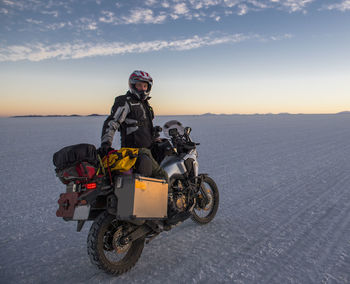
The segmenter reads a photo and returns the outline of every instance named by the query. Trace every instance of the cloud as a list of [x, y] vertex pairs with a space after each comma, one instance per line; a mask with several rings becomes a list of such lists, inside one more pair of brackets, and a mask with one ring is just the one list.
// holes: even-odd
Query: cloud
[[2, 0], [3, 4], [10, 6], [12, 6], [16, 4], [12, 1], [8, 0], [3, 0], [3, 2]]
[[71, 27], [72, 27], [72, 23], [70, 22], [60, 22], [58, 23], [50, 24], [46, 26], [46, 29], [49, 30], [54, 31], [60, 29], [61, 29], [68, 26]]
[[268, 5], [265, 3], [261, 1], [253, 0], [247, 0], [247, 3], [249, 3], [256, 7], [261, 8], [259, 9], [264, 9], [268, 8]]
[[93, 30], [97, 30], [97, 22], [92, 19], [84, 17], [83, 17], [78, 20], [78, 25], [79, 29], [84, 30], [88, 30], [92, 31]]
[[250, 10], [255, 11], [260, 11], [268, 9], [279, 9], [286, 10], [289, 12], [295, 12], [304, 10], [308, 4], [309, 4], [317, 0], [223, 0], [224, 5], [229, 8], [233, 8], [238, 7], [236, 14], [241, 15], [247, 14]]
[[232, 43], [237, 43], [250, 40], [267, 41], [271, 41], [289, 39], [292, 35], [272, 36], [269, 37], [258, 35], [230, 34], [226, 35], [217, 35], [211, 33], [204, 36], [195, 35], [189, 38], [173, 40], [161, 40], [147, 41], [136, 43], [110, 42], [112, 43], [85, 43], [81, 42], [46, 45], [42, 43], [19, 45], [15, 45], [4, 47], [0, 47], [0, 62], [18, 61], [22, 60], [39, 61], [50, 59], [75, 59], [100, 56], [107, 56], [131, 53], [140, 53], [153, 52], [162, 50], [179, 51], [189, 50], [209, 46]]
[[34, 24], [38, 25], [44, 23], [41, 21], [30, 18], [25, 20], [27, 21], [26, 22], [33, 24]]
[[348, 10], [350, 10], [350, 0], [343, 0], [343, 1], [339, 3], [326, 6], [326, 9], [331, 10], [338, 10], [344, 12]]
[[102, 15], [99, 19], [99, 21], [106, 23], [112, 23], [116, 21], [116, 18], [113, 12], [109, 11], [103, 11], [101, 12], [103, 16]]
[[[220, 22], [227, 17], [244, 16], [252, 12], [261, 12], [267, 10], [276, 10], [294, 13], [299, 12], [306, 13], [312, 4], [312, 8], [317, 10], [317, 4], [324, 9], [343, 11], [350, 11], [350, 0], [328, 0], [329, 5], [322, 4], [322, 0], [164, 0], [152, 0], [136, 1], [137, 5], [132, 1], [115, 1], [105, 0], [83, 1], [74, 0], [66, 1], [59, 0], [55, 1], [33, 0], [0, 0], [2, 7], [0, 7], [0, 16], [6, 20], [6, 29], [15, 32], [29, 30], [27, 18], [31, 19], [30, 31], [48, 31], [70, 29], [68, 30], [83, 39], [84, 33], [79, 35], [81, 31], [90, 33], [103, 34], [103, 30], [109, 25], [121, 25], [162, 24], [176, 21], [187, 20]], [[84, 15], [88, 15], [83, 22], [79, 19]], [[64, 22], [70, 22], [75, 25], [63, 25]], [[89, 13], [81, 13], [81, 11], [89, 11]]]
[[272, 41], [278, 41], [282, 40], [289, 39], [293, 38], [293, 36], [294, 35], [286, 33], [288, 34], [280, 35], [274, 35], [266, 37], [263, 37], [257, 36], [258, 39], [263, 42]]
[[289, 12], [295, 12], [299, 11], [304, 10], [305, 7], [309, 4], [317, 0], [280, 0], [280, 1], [276, 3], [280, 3], [281, 5], [289, 10]]
[[158, 1], [156, 0], [146, 0], [145, 3], [145, 5], [150, 6], [155, 6], [153, 5], [157, 4]]
[[221, 18], [221, 16], [218, 16], [217, 13], [214, 12], [208, 17], [212, 18], [217, 22], [219, 22]]
[[101, 22], [109, 24], [110, 23], [114, 25], [140, 24], [160, 24], [164, 22], [166, 20], [167, 16], [164, 12], [161, 12], [157, 15], [155, 15], [153, 11], [150, 9], [144, 9], [138, 8], [130, 11], [130, 13], [131, 14], [118, 17], [111, 11], [101, 11], [102, 16], [100, 16], [98, 20]]
[[12, 8], [13, 9], [17, 9], [21, 11], [25, 10], [29, 10], [36, 11], [39, 7], [42, 8], [51, 7], [54, 1], [50, 1], [30, 0], [2, 0], [2, 3], [8, 7]]
[[137, 24], [141, 23], [148, 24], [159, 24], [164, 22], [167, 17], [166, 15], [162, 13], [156, 16], [154, 14], [152, 10], [150, 9], [143, 9], [140, 8], [132, 10], [130, 15], [122, 17], [122, 21], [118, 23], [121, 24], [121, 23], [130, 24]]
[[182, 4], [176, 4], [174, 7], [174, 13], [179, 15], [186, 14], [189, 12], [189, 11], [185, 3], [180, 3]]
[[224, 0], [224, 3], [226, 7], [231, 8], [236, 6], [243, 1], [237, 0]]
[[[210, 7], [211, 6], [216, 6], [222, 4], [223, 1], [221, 0], [189, 0], [190, 4], [191, 4], [192, 8], [197, 9], [202, 9], [202, 8], [206, 9]], [[226, 2], [225, 0], [224, 2]]]
[[[295, 12], [300, 11], [305, 9], [307, 5], [317, 0], [224, 0], [220, 1], [216, 0], [194, 0], [190, 1], [194, 5], [196, 5], [195, 8], [200, 7], [207, 7], [212, 5], [225, 7], [230, 9], [237, 8], [237, 10], [234, 10], [235, 14], [242, 15], [246, 14], [250, 11], [261, 11], [267, 9], [282, 9], [286, 10], [290, 12]], [[227, 15], [227, 10], [223, 12]]]
[[0, 14], [4, 14], [5, 15], [9, 13], [9, 11], [5, 8], [1, 8], [0, 10]]
[[[173, 2], [166, 2], [166, 5], [162, 8], [168, 8], [173, 10], [173, 13], [170, 12], [170, 18], [174, 20], [181, 19], [183, 16], [187, 19], [199, 18], [194, 16], [199, 10], [204, 15], [206, 15], [202, 12], [211, 9], [215, 9], [217, 14], [216, 18], [209, 16], [217, 21], [217, 17], [227, 16], [234, 14], [242, 16], [245, 15], [251, 11], [262, 11], [268, 9], [284, 10], [291, 13], [300, 11], [305, 12], [308, 5], [311, 3], [320, 0], [189, 0], [185, 2], [176, 0], [171, 1]], [[169, 14], [169, 11], [165, 11], [166, 14]]]
[[243, 15], [247, 14], [248, 10], [248, 9], [247, 5], [243, 4], [240, 4], [239, 6], [239, 10], [238, 15], [242, 16]]
[[50, 15], [54, 16], [56, 19], [59, 15], [59, 12], [57, 11], [42, 11], [41, 13], [43, 14]]

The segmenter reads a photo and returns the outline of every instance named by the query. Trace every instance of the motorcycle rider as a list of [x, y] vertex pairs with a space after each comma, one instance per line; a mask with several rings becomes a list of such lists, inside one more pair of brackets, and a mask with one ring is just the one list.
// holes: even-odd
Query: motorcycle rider
[[149, 103], [151, 88], [152, 90], [153, 80], [149, 73], [139, 70], [135, 70], [129, 77], [129, 91], [124, 95], [116, 97], [109, 116], [108, 116], [103, 125], [101, 140], [101, 146], [98, 152], [103, 156], [113, 149], [111, 147], [116, 130], [120, 131], [121, 147], [140, 148], [139, 152], [139, 156], [137, 160], [136, 167], [141, 174], [147, 176], [159, 177], [167, 179], [167, 174], [159, 165], [152, 156], [150, 149], [156, 137], [157, 131], [157, 127], [153, 127], [154, 112]]

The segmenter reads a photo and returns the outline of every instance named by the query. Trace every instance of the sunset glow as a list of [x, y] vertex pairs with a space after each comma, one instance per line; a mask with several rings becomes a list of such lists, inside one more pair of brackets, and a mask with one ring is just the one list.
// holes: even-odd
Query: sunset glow
[[115, 95], [124, 95], [128, 88], [127, 80], [130, 73], [137, 69], [145, 70], [151, 74], [154, 80], [151, 103], [158, 115], [217, 113], [239, 113], [243, 114], [266, 113], [333, 113], [350, 110], [350, 35], [349, 30], [350, 22], [348, 1], [293, 0], [223, 1], [142, 1], [135, 7], [128, 1], [92, 1], [88, 3], [74, 2], [18, 1], [2, 0], [0, 8], [1, 23], [0, 30], [0, 116], [36, 114], [40, 115], [61, 114], [109, 114]]

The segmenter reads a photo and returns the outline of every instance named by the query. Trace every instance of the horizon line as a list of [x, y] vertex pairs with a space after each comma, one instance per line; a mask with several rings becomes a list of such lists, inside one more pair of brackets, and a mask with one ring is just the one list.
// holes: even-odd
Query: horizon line
[[[156, 115], [156, 117], [159, 116], [219, 116], [242, 115], [321, 115], [344, 114], [350, 114], [350, 111], [340, 111], [342, 112], [332, 113], [294, 113], [284, 112], [274, 113], [270, 112], [266, 113], [213, 113], [207, 112], [209, 113], [195, 114], [166, 114]], [[26, 118], [55, 117], [84, 117], [105, 116], [109, 116], [109, 114], [70, 114], [69, 115], [59, 114], [39, 115], [41, 114], [29, 114], [25, 115], [0, 115], [1, 118], [23, 118], [28, 117]]]

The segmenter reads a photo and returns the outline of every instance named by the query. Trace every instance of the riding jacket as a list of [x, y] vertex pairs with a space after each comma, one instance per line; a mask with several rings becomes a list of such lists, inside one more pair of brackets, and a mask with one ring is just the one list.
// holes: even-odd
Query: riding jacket
[[121, 143], [121, 147], [144, 148], [150, 148], [153, 140], [153, 125], [152, 121], [154, 118], [154, 113], [152, 108], [148, 102], [149, 98], [145, 100], [141, 100], [137, 95], [128, 92], [124, 95], [116, 97], [109, 116], [108, 116], [103, 125], [101, 140], [101, 144], [106, 143], [111, 147], [116, 130], [120, 131]]

